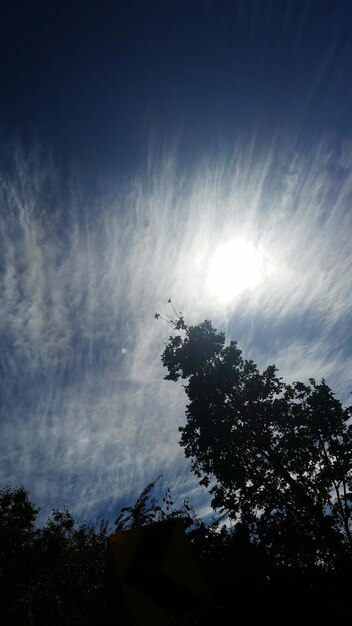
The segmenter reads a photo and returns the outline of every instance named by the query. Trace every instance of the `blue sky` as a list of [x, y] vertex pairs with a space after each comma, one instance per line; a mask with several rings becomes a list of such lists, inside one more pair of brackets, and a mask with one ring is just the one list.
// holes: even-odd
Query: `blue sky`
[[183, 2], [5, 2], [1, 27], [2, 57], [0, 219], [0, 484], [25, 484], [45, 516], [52, 506], [68, 505], [76, 516], [90, 520], [105, 514], [112, 519], [122, 503], [130, 503], [143, 487], [161, 473], [178, 498], [189, 495], [201, 512], [208, 500], [198, 488], [178, 443], [178, 427], [184, 423], [185, 396], [181, 387], [163, 380], [160, 355], [171, 329], [154, 319], [154, 312], [169, 313], [168, 297], [192, 324], [209, 318], [262, 367], [274, 361], [287, 380], [325, 377], [340, 399], [349, 404], [352, 387], [351, 277], [352, 177], [351, 3], [342, 1]]

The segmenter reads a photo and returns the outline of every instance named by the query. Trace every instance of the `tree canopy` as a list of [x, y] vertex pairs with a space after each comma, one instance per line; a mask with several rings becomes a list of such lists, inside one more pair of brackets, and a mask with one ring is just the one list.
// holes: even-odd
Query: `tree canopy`
[[253, 540], [262, 542], [275, 562], [303, 569], [319, 566], [329, 569], [352, 555], [352, 444], [351, 407], [343, 407], [324, 380], [318, 383], [313, 378], [307, 383], [300, 382], [284, 383], [274, 364], [261, 371], [253, 361], [244, 359], [236, 341], [227, 342], [224, 333], [217, 331], [208, 320], [194, 326], [188, 326], [180, 315], [174, 325], [175, 334], [170, 337], [162, 356], [162, 361], [168, 372], [164, 379], [174, 381], [184, 379], [188, 401], [185, 425], [180, 427], [181, 443], [201, 483], [211, 490], [213, 507], [228, 512], [229, 517], [246, 528]]
[[31, 503], [27, 490], [23, 487], [14, 488], [6, 487], [0, 491], [0, 613], [4, 624], [17, 626], [24, 625], [41, 626], [45, 624], [74, 626], [107, 624], [111, 622], [111, 604], [107, 588], [105, 562], [107, 523], [102, 521], [98, 527], [77, 524], [69, 511], [54, 509], [43, 528], [36, 527], [36, 520], [39, 509]]
[[[175, 505], [169, 488], [163, 498], [155, 496], [158, 478], [145, 487], [132, 505], [122, 508], [115, 522], [115, 531], [124, 531], [134, 527], [175, 518], [182, 519], [214, 598], [213, 608], [203, 615], [180, 622], [185, 626], [208, 625], [222, 621], [227, 612], [243, 623], [282, 620], [282, 610], [290, 613], [292, 624], [304, 616], [307, 621], [350, 616], [349, 605], [341, 599], [349, 592], [352, 581], [352, 411], [337, 399], [325, 380], [285, 383], [273, 364], [261, 371], [253, 361], [244, 359], [236, 341], [227, 342], [224, 333], [218, 332], [208, 320], [194, 326], [188, 326], [181, 315], [172, 322], [174, 331], [163, 350], [162, 361], [167, 370], [166, 380], [183, 381], [188, 400], [185, 423], [180, 426], [181, 443], [199, 481], [212, 493], [212, 504], [219, 521], [207, 525], [198, 518], [187, 498], [180, 506]], [[35, 524], [39, 508], [32, 504], [25, 487], [11, 488], [0, 489], [0, 613], [6, 624], [21, 625], [85, 626], [114, 623], [125, 624], [124, 613], [116, 607], [116, 590], [111, 584], [106, 549], [107, 534], [113, 531], [105, 520], [95, 527], [76, 522], [69, 511], [54, 509], [42, 529]]]

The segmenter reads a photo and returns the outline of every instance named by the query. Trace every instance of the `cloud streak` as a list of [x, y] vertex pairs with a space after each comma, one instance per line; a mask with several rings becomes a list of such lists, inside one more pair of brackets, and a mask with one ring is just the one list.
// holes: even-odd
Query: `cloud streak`
[[[239, 140], [230, 157], [225, 150], [185, 173], [174, 152], [154, 161], [152, 156], [127, 189], [110, 185], [93, 197], [71, 176], [68, 181], [35, 151], [30, 155], [18, 154], [1, 178], [1, 248], [0, 351], [2, 404], [1, 411], [1, 482], [29, 486], [35, 500], [47, 509], [60, 502], [69, 504], [77, 515], [91, 517], [103, 511], [114, 516], [118, 504], [130, 499], [162, 471], [181, 497], [196, 488], [178, 444], [177, 427], [184, 422], [184, 390], [164, 381], [159, 357], [170, 330], [153, 321], [154, 311], [164, 312], [169, 296], [192, 324], [206, 317], [239, 341], [245, 352], [263, 365], [274, 360], [285, 376], [292, 379], [324, 376], [345, 400], [350, 390], [351, 338], [349, 319], [351, 304], [350, 273], [351, 247], [351, 143], [331, 136], [309, 150], [290, 140], [263, 145], [256, 137], [250, 140]], [[263, 256], [265, 267], [262, 283], [242, 292], [225, 304], [217, 301], [206, 289], [207, 270], [212, 252], [236, 236], [251, 242]]]

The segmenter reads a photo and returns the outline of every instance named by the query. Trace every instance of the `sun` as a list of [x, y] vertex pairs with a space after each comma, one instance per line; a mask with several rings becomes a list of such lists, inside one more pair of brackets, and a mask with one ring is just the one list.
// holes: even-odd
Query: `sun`
[[252, 289], [259, 284], [263, 276], [263, 256], [252, 242], [242, 239], [236, 239], [220, 245], [209, 258], [206, 274], [206, 287], [210, 295], [214, 297], [222, 303], [227, 303], [231, 301], [245, 290]]

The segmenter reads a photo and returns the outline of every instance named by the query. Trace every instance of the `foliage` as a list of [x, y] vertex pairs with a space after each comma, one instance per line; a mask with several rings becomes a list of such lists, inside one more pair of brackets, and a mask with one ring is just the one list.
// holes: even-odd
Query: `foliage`
[[[76, 523], [68, 509], [54, 509], [43, 528], [36, 527], [36, 520], [39, 509], [31, 503], [28, 492], [22, 487], [12, 489], [8, 487], [0, 491], [0, 612], [3, 622], [8, 625], [45, 626], [101, 626], [113, 623], [124, 623], [115, 606], [116, 589], [111, 587], [111, 579], [108, 566], [106, 548], [107, 535], [111, 533], [107, 522], [103, 520], [96, 527]], [[153, 494], [160, 476], [144, 489], [134, 504], [123, 508], [116, 521], [116, 530], [124, 530], [149, 523], [177, 517], [182, 518], [189, 532], [200, 531], [201, 524], [187, 498], [179, 509], [175, 506], [169, 488], [160, 502]]]
[[[176, 381], [183, 378], [189, 402], [186, 411], [186, 423], [180, 427], [182, 445], [200, 482], [211, 491], [213, 508], [221, 513], [218, 521], [206, 526], [197, 516], [186, 498], [179, 508], [175, 505], [169, 488], [162, 498], [156, 496], [160, 476], [146, 486], [133, 504], [122, 509], [115, 522], [117, 531], [177, 517], [182, 519], [214, 598], [214, 606], [206, 615], [181, 621], [185, 625], [218, 623], [229, 610], [234, 619], [245, 612], [245, 622], [280, 620], [288, 605], [293, 624], [304, 615], [307, 621], [349, 616], [349, 606], [339, 599], [349, 591], [352, 580], [352, 440], [351, 409], [342, 406], [324, 380], [286, 384], [272, 364], [261, 373], [254, 362], [243, 358], [236, 342], [226, 343], [225, 335], [217, 331], [208, 320], [196, 326], [188, 326], [174, 308], [176, 319], [166, 317], [177, 333], [169, 338], [162, 356], [167, 380]], [[76, 523], [69, 510], [54, 509], [43, 528], [35, 526], [39, 508], [31, 503], [28, 492], [23, 487], [13, 488], [0, 489], [0, 613], [6, 625], [51, 626], [97, 626], [125, 622], [114, 606], [114, 591], [110, 586], [106, 556], [106, 540], [109, 529], [106, 520], [94, 527]], [[219, 525], [225, 515], [231, 523]]]
[[134, 505], [123, 507], [118, 517], [115, 522], [115, 528], [116, 532], [143, 525], [163, 521], [167, 519], [179, 518], [183, 520], [186, 529], [194, 529], [200, 525], [200, 522], [196, 516], [194, 509], [190, 504], [188, 498], [185, 499], [181, 508], [175, 508], [170, 488], [167, 488], [165, 495], [162, 499], [162, 505], [156, 496], [151, 495], [162, 475], [159, 475], [156, 479], [148, 484], [143, 490], [137, 499]]
[[28, 493], [23, 487], [12, 489], [8, 487], [0, 491], [0, 568], [1, 612], [6, 624], [27, 623], [25, 618], [30, 610], [30, 601], [28, 597], [29, 589], [32, 585], [33, 571], [33, 555], [34, 545], [37, 538], [37, 532], [35, 528], [35, 522], [39, 509], [31, 504]]
[[9, 625], [64, 625], [71, 626], [108, 624], [110, 619], [110, 603], [107, 591], [105, 565], [105, 555], [107, 523], [103, 521], [98, 528], [81, 525], [77, 525], [68, 510], [54, 510], [43, 529], [35, 528], [35, 522], [39, 509], [30, 502], [28, 492], [22, 487], [13, 489], [7, 488], [0, 491], [0, 583], [1, 593], [0, 608], [3, 622]]
[[253, 360], [244, 360], [236, 342], [225, 343], [225, 334], [217, 332], [208, 320], [196, 326], [188, 326], [179, 317], [175, 322], [175, 330], [184, 329], [184, 334], [171, 335], [162, 355], [162, 361], [168, 372], [165, 378], [172, 381], [186, 379], [185, 390], [189, 400], [186, 411], [186, 424], [180, 428], [182, 445], [195, 473], [213, 495], [212, 507], [228, 512], [230, 517], [246, 526], [253, 540], [263, 543], [276, 564], [284, 563], [301, 571], [314, 567], [335, 567], [352, 548], [352, 443], [351, 408], [344, 408], [323, 379], [319, 384], [312, 378], [308, 384], [297, 382], [288, 385], [279, 377], [277, 368], [271, 364], [261, 373]]

